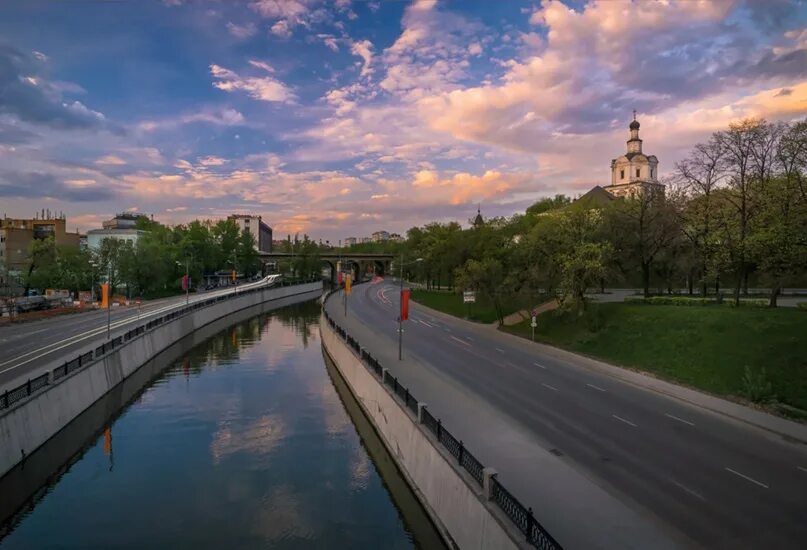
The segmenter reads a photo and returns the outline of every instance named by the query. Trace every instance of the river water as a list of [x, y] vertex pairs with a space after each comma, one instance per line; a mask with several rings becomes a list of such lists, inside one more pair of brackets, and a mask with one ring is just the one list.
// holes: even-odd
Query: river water
[[[28, 471], [15, 472], [29, 483], [37, 464], [55, 456], [70, 456], [69, 461], [45, 475], [37, 493], [0, 529], [0, 549], [35, 548], [394, 548], [433, 547], [440, 541], [370, 428], [358, 433], [362, 423], [355, 404], [322, 353], [318, 330], [319, 305], [311, 302], [255, 317], [226, 328], [160, 368], [128, 402], [95, 414], [102, 421], [81, 441], [56, 441], [32, 455]], [[12, 489], [0, 485], [0, 496]]]

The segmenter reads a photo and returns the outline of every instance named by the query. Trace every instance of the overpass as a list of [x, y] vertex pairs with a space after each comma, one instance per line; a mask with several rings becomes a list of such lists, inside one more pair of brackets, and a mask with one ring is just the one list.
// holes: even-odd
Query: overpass
[[[358, 280], [360, 275], [371, 273], [377, 275], [382, 276], [390, 272], [391, 261], [396, 257], [392, 254], [372, 253], [319, 252], [319, 259], [330, 267], [331, 281], [335, 282], [337, 269], [337, 265], [341, 264], [342, 271], [346, 271], [346, 265], [352, 274], [354, 280]], [[264, 265], [281, 260], [291, 260], [300, 254], [284, 252], [260, 252], [260, 257]]]

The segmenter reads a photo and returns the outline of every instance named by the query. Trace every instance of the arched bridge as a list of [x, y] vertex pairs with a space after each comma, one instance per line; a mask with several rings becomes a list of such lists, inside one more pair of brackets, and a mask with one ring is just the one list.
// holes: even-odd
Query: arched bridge
[[[332, 282], [336, 282], [337, 264], [341, 266], [343, 272], [351, 272], [354, 280], [358, 280], [362, 277], [371, 274], [382, 276], [389, 273], [391, 263], [394, 258], [393, 254], [365, 253], [319, 252], [319, 259], [330, 268]], [[264, 264], [281, 260], [290, 260], [296, 257], [296, 253], [280, 252], [261, 252], [260, 257]]]

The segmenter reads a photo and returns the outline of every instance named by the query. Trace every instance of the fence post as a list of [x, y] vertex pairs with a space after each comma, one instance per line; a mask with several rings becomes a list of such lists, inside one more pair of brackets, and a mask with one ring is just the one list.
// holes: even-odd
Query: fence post
[[381, 379], [382, 385], [385, 383], [388, 371], [388, 369], [386, 368], [382, 368]]
[[8, 390], [6, 390], [3, 396], [4, 408], [8, 408], [9, 404], [8, 397]]
[[493, 482], [497, 476], [497, 471], [493, 468], [489, 467], [485, 467], [483, 470], [483, 494], [486, 500], [491, 500], [493, 497], [493, 493], [492, 489], [493, 485]]
[[462, 465], [462, 461], [464, 452], [464, 445], [462, 440], [460, 440], [459, 444], [458, 463]]
[[27, 389], [27, 395], [30, 396], [31, 394], [31, 381], [30, 377], [27, 381], [26, 385]]
[[529, 507], [527, 515], [527, 522], [526, 539], [528, 543], [531, 540], [532, 528], [535, 522], [532, 509], [533, 508]]
[[408, 403], [410, 396], [408, 388], [406, 388], [405, 391], [405, 404], [408, 408]]
[[424, 420], [424, 411], [425, 411], [427, 407], [426, 403], [422, 402], [418, 402], [417, 407], [417, 420], [419, 424], [422, 424]]
[[437, 432], [437, 437], [438, 441], [441, 441], [441, 431], [442, 433], [441, 421], [442, 420], [438, 419]]

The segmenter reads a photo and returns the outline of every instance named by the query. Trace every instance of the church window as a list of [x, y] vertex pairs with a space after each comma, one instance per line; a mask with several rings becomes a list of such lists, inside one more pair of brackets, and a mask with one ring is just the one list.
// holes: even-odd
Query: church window
[[654, 170], [652, 167], [650, 170], [650, 177], [653, 178], [654, 176]]
[[636, 171], [636, 177], [639, 177], [640, 175], [640, 169], [637, 168]]
[[620, 172], [620, 179], [624, 179], [625, 177], [625, 172], [626, 171], [622, 170]]

